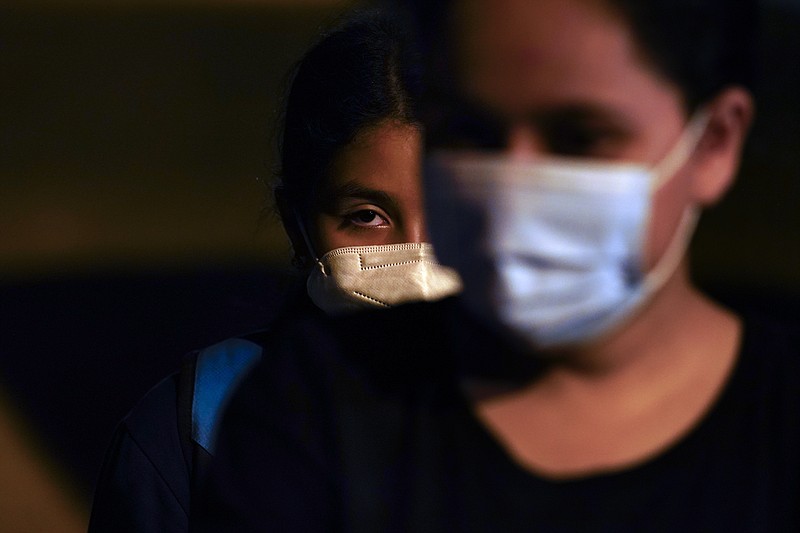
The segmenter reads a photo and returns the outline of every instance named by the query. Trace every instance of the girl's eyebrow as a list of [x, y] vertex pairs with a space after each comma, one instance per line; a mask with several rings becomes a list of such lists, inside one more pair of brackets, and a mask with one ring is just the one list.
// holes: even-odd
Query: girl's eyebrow
[[349, 182], [341, 185], [327, 188], [321, 195], [322, 205], [329, 206], [333, 206], [344, 200], [351, 199], [365, 200], [380, 205], [383, 209], [397, 210], [397, 203], [394, 197], [384, 191], [363, 186], [353, 182]]

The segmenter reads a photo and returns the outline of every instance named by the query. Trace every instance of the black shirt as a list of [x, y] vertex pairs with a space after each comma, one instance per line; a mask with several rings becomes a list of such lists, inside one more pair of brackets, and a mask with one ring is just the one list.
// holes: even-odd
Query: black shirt
[[223, 425], [218, 456], [194, 519], [200, 531], [800, 531], [800, 345], [796, 331], [757, 317], [747, 317], [738, 362], [724, 390], [704, 418], [687, 435], [654, 459], [627, 470], [568, 481], [554, 481], [534, 475], [517, 464], [476, 418], [459, 385], [465, 375], [522, 382], [534, 379], [540, 365], [534, 358], [520, 355], [459, 313], [452, 302], [416, 305], [337, 321], [317, 317], [286, 324], [282, 337], [235, 396]]

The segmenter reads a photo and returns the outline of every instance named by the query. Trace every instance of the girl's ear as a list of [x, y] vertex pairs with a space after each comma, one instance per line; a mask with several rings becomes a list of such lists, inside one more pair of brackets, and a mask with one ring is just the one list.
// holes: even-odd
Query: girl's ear
[[276, 186], [273, 192], [275, 201], [284, 229], [292, 244], [294, 252], [294, 257], [292, 263], [299, 268], [303, 268], [311, 263], [312, 255], [307, 245], [298, 221], [298, 209], [288, 197], [285, 190], [282, 186]]
[[733, 86], [723, 90], [708, 104], [709, 122], [693, 157], [692, 174], [692, 196], [697, 203], [704, 206], [713, 205], [723, 196], [733, 183], [740, 164], [741, 154], [749, 128], [754, 116], [754, 104], [751, 94], [743, 87]]

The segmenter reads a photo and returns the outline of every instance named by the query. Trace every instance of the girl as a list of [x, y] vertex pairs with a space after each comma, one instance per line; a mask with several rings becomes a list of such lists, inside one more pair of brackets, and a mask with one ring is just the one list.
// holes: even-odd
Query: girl
[[421, 128], [416, 115], [415, 94], [418, 89], [418, 76], [401, 31], [380, 12], [357, 15], [322, 38], [299, 63], [288, 95], [281, 140], [281, 180], [274, 193], [287, 232], [294, 244], [296, 265], [308, 276], [307, 289], [287, 303], [280, 319], [262, 332], [224, 341], [187, 357], [181, 372], [157, 385], [122, 422], [109, 449], [95, 494], [89, 531], [186, 531], [193, 506], [192, 493], [215, 450], [217, 423], [228, 398], [244, 375], [267, 352], [266, 344], [283, 341], [284, 325], [321, 313], [344, 314], [366, 308], [388, 308], [407, 301], [439, 299], [460, 290], [460, 281], [454, 271], [437, 264], [427, 239], [420, 195]]

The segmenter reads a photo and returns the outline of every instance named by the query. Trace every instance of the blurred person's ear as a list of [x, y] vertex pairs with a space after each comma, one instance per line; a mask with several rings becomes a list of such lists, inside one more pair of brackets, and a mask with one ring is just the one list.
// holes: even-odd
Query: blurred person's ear
[[746, 137], [755, 112], [752, 96], [746, 89], [739, 87], [729, 87], [720, 92], [706, 107], [709, 117], [708, 123], [693, 159], [692, 196], [701, 205], [713, 205], [723, 196], [733, 183], [740, 164], [741, 155]]
[[274, 198], [285, 231], [291, 242], [294, 252], [294, 256], [291, 263], [298, 268], [305, 268], [310, 262], [312, 258], [312, 254], [307, 245], [301, 229], [299, 225], [297, 208], [294, 204], [287, 196], [285, 189], [279, 186], [274, 189]]

